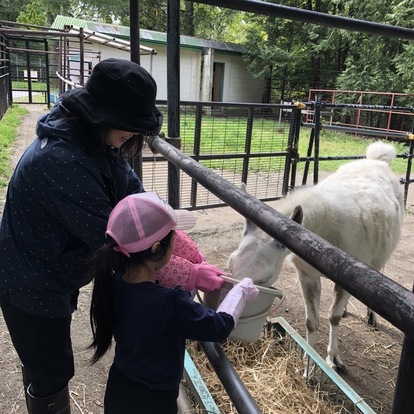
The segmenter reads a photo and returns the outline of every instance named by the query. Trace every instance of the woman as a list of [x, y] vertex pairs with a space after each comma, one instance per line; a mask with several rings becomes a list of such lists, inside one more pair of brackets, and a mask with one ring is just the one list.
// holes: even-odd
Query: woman
[[259, 292], [250, 279], [246, 278], [230, 290], [216, 311], [207, 308], [191, 299], [189, 293], [177, 288], [173, 289], [164, 287], [156, 283], [158, 270], [163, 268], [170, 260], [175, 240], [175, 229], [189, 229], [196, 223], [192, 213], [184, 210], [174, 210], [154, 193], [142, 193], [128, 196], [115, 207], [110, 216], [106, 233], [108, 242], [100, 248], [91, 263], [91, 270], [94, 281], [91, 308], [91, 318], [93, 334], [92, 347], [95, 351], [93, 358], [93, 363], [104, 355], [111, 345], [113, 335], [116, 342], [115, 357], [109, 373], [105, 397], [105, 414], [177, 414], [177, 399], [184, 368], [184, 359], [186, 339], [216, 342], [225, 340], [237, 323], [246, 303], [255, 299]]
[[[0, 229], [0, 304], [14, 346], [22, 363], [28, 413], [35, 414], [46, 412], [65, 414], [70, 413], [68, 383], [75, 373], [70, 334], [71, 313], [76, 309], [78, 290], [91, 281], [84, 267], [91, 253], [103, 243], [108, 217], [116, 203], [128, 195], [144, 191], [142, 184], [126, 160], [126, 155], [133, 156], [142, 150], [144, 136], [158, 134], [162, 124], [162, 115], [155, 106], [157, 84], [147, 71], [137, 64], [126, 60], [108, 59], [96, 64], [85, 87], [72, 90], [62, 95], [60, 102], [46, 115], [39, 119], [36, 130], [37, 137], [21, 158], [10, 181]], [[170, 270], [170, 274], [158, 274], [161, 283], [179, 285], [188, 290], [200, 287], [207, 290], [222, 286], [221, 270], [204, 262], [204, 258], [192, 241], [181, 232], [183, 251], [191, 252], [191, 262], [181, 257], [174, 257], [172, 261], [181, 269], [185, 268], [187, 273]], [[178, 273], [180, 280], [170, 275]]]

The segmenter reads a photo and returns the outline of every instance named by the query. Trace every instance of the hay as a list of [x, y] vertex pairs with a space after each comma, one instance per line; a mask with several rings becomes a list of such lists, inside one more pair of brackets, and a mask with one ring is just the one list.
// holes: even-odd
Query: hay
[[[330, 403], [321, 399], [321, 394], [318, 389], [311, 389], [303, 376], [303, 363], [298, 352], [289, 340], [277, 341], [272, 338], [262, 338], [248, 345], [237, 341], [228, 340], [222, 345], [222, 349], [256, 402], [263, 414], [331, 414], [341, 412]], [[197, 343], [191, 342], [188, 347], [188, 351], [222, 414], [228, 414], [238, 413], [216, 375], [204, 353], [199, 348]]]

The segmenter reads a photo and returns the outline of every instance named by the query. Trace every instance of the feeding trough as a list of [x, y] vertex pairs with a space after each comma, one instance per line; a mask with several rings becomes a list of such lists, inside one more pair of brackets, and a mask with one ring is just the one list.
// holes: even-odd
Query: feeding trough
[[[274, 288], [255, 285], [259, 291], [257, 299], [247, 304], [238, 321], [236, 329], [234, 329], [229, 337], [234, 340], [245, 342], [253, 342], [259, 339], [271, 307], [276, 297], [280, 300], [279, 306], [283, 300], [283, 294], [281, 290]], [[216, 310], [227, 294], [235, 284], [239, 283], [239, 280], [226, 276], [222, 276], [225, 282], [219, 290], [204, 293], [204, 305], [209, 308]]]

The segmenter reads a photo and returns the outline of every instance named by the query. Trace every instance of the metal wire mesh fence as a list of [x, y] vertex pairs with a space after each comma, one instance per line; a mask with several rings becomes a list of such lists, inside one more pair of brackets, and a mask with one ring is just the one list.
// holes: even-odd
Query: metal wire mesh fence
[[[247, 190], [254, 196], [263, 200], [279, 199], [284, 193], [284, 176], [287, 165], [288, 145], [290, 125], [288, 116], [281, 113], [279, 106], [269, 106], [215, 103], [183, 103], [181, 107], [180, 136], [180, 147], [182, 151], [238, 187], [243, 182], [247, 183]], [[195, 181], [181, 171], [180, 176], [180, 207], [195, 208], [215, 207], [223, 204], [220, 199], [207, 191]], [[146, 188], [150, 187], [165, 196], [167, 192], [168, 167], [166, 160], [159, 156], [153, 156], [148, 149], [143, 155], [143, 180]]]

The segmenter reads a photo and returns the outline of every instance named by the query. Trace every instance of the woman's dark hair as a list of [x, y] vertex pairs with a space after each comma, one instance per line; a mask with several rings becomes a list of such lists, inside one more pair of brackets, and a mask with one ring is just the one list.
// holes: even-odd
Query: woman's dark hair
[[[78, 137], [87, 153], [94, 156], [105, 153], [107, 148], [105, 141], [111, 130], [110, 128], [99, 128], [82, 120], [76, 115], [69, 112], [66, 108], [62, 107], [62, 112], [64, 113], [65, 117], [63, 122], [69, 122], [81, 131], [84, 131]], [[144, 143], [144, 134], [135, 134], [123, 144], [118, 152], [119, 156], [123, 158], [128, 157], [132, 158], [140, 154], [142, 151]]]
[[94, 349], [94, 354], [91, 359], [92, 364], [98, 361], [108, 350], [111, 346], [115, 323], [116, 278], [120, 276], [128, 270], [145, 265], [145, 261], [158, 261], [164, 257], [172, 243], [172, 238], [175, 231], [171, 231], [164, 239], [160, 241], [160, 247], [156, 252], [152, 252], [150, 248], [144, 251], [135, 253], [131, 253], [129, 258], [122, 254], [115, 251], [116, 243], [112, 240], [107, 244], [98, 249], [90, 263], [90, 273], [94, 280], [90, 311], [90, 320], [93, 336], [93, 340], [89, 347], [90, 349]]
[[[110, 133], [111, 129], [95, 129], [90, 130], [89, 135], [89, 139], [84, 142], [85, 149], [88, 153], [93, 154], [98, 154], [105, 151], [107, 147], [105, 143], [106, 139]], [[120, 148], [118, 153], [122, 158], [129, 157], [133, 158], [141, 153], [143, 148], [144, 142], [144, 134], [135, 134], [125, 142]]]

